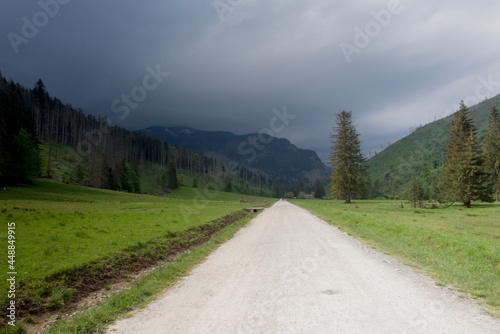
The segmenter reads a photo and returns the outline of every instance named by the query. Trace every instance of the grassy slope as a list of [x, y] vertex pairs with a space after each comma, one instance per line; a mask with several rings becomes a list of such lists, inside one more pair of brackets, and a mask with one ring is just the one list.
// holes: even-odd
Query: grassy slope
[[[68, 147], [63, 147], [56, 143], [52, 145], [51, 166], [51, 174], [54, 180], [65, 183], [75, 184], [76, 170], [78, 163], [78, 154], [72, 149]], [[140, 181], [141, 193], [160, 195], [164, 193], [158, 181], [158, 173], [167, 167], [148, 162], [144, 162], [141, 166], [140, 171]], [[178, 176], [181, 184], [190, 187], [193, 185], [193, 178], [198, 179], [198, 187], [203, 188], [208, 187], [213, 188], [224, 189], [225, 185], [225, 180], [216, 180], [212, 175], [200, 173], [191, 172], [184, 170], [178, 170]], [[258, 188], [250, 185], [243, 191], [238, 183], [241, 179], [236, 179], [233, 185], [233, 192], [243, 192], [252, 194], [258, 196], [272, 196], [271, 190]], [[40, 145], [41, 165], [41, 172], [44, 176], [47, 171], [49, 152], [49, 145], [46, 143]]]
[[[420, 173], [423, 162], [426, 161], [431, 169], [436, 160], [440, 166], [445, 153], [446, 141], [453, 114], [443, 119], [431, 123], [419, 128], [414, 132], [389, 146], [384, 150], [368, 160], [369, 173], [372, 180], [383, 180], [387, 172], [390, 172], [393, 178], [400, 179], [401, 185], [407, 184], [414, 172]], [[488, 118], [494, 104], [500, 108], [500, 95], [499, 95], [470, 108], [471, 115], [479, 132], [479, 139], [483, 139], [485, 135], [488, 125]]]
[[404, 209], [399, 207], [399, 202], [389, 201], [360, 201], [351, 205], [346, 205], [339, 201], [297, 201], [292, 202], [305, 208], [324, 220], [346, 232], [375, 246], [381, 250], [427, 272], [436, 278], [441, 285], [452, 284], [460, 290], [468, 292], [484, 301], [498, 316], [500, 309], [500, 222], [498, 218], [500, 214], [500, 205], [481, 205], [468, 210], [463, 210], [455, 206], [445, 209], [428, 210], [411, 208], [407, 205]]
[[[212, 191], [189, 189], [180, 190], [171, 194], [180, 198], [165, 198], [131, 194], [67, 185], [45, 180], [38, 180], [36, 186], [21, 188], [10, 188], [5, 191], [0, 191], [0, 217], [6, 230], [6, 222], [16, 222], [16, 238], [17, 255], [16, 263], [20, 281], [29, 281], [38, 280], [60, 271], [77, 267], [94, 260], [107, 257], [125, 248], [173, 233], [182, 232], [247, 207], [249, 203], [239, 203], [239, 198], [251, 198], [251, 197]], [[6, 232], [0, 238], [3, 249], [7, 249]], [[4, 273], [7, 259], [3, 257], [0, 262]], [[1, 280], [0, 289], [6, 289], [6, 280]], [[263, 198], [252, 198], [261, 202]]]

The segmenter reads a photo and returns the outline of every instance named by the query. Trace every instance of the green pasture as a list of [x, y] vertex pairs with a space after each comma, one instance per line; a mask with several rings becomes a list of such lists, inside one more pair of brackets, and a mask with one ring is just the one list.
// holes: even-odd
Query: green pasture
[[[209, 190], [187, 188], [175, 191], [167, 197], [160, 197], [132, 194], [68, 185], [46, 180], [38, 180], [36, 186], [10, 188], [0, 191], [0, 217], [5, 233], [0, 233], [0, 244], [7, 254], [7, 223], [12, 222], [16, 223], [16, 269], [18, 273], [18, 280], [26, 282], [40, 280], [50, 275], [61, 271], [78, 267], [95, 260], [105, 258], [131, 246], [147, 243], [157, 238], [172, 235], [209, 222], [256, 204], [262, 205], [265, 199]], [[7, 256], [0, 258], [2, 272], [7, 273]], [[240, 203], [239, 198], [256, 200], [255, 204]], [[0, 287], [5, 292], [7, 282], [2, 280]]]

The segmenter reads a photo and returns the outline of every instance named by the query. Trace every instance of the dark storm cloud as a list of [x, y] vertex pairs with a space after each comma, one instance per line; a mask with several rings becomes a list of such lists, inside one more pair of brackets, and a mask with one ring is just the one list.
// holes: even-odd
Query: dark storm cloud
[[[31, 3], [8, 0], [1, 4], [0, 69], [4, 75], [31, 87], [40, 76], [51, 94], [90, 113], [108, 116], [115, 124], [133, 129], [154, 125], [184, 125], [207, 130], [226, 130], [239, 133], [256, 132], [269, 127], [275, 108], [296, 116], [276, 136], [288, 138], [300, 147], [315, 149], [325, 160], [329, 150], [329, 136], [336, 112], [352, 109], [367, 155], [405, 135], [410, 127], [429, 122], [452, 112], [457, 102], [468, 97], [471, 103], [499, 93], [500, 73], [499, 24], [496, 18], [500, 5], [489, 1], [452, 1], [368, 0], [352, 2], [344, 1], [253, 1], [249, 0], [187, 1], [105, 1], [43, 0]], [[37, 31], [26, 38], [31, 23]], [[13, 39], [14, 34], [25, 40]]]

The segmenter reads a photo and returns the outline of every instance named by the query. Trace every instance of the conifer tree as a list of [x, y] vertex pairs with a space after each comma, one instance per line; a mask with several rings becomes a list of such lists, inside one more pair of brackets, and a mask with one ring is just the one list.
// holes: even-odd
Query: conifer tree
[[30, 184], [39, 176], [40, 168], [40, 160], [38, 144], [34, 138], [22, 127], [18, 134], [13, 137], [11, 143], [3, 154], [0, 163], [0, 186], [6, 186], [22, 184]]
[[122, 189], [128, 192], [135, 192], [132, 178], [133, 170], [131, 166], [127, 163], [124, 164], [124, 165], [121, 183], [122, 183]]
[[233, 189], [231, 177], [228, 177], [226, 181], [226, 183], [224, 189], [225, 192], [232, 192]]
[[407, 199], [411, 204], [413, 208], [420, 207], [422, 207], [422, 202], [424, 198], [424, 191], [423, 187], [422, 182], [418, 177], [413, 176], [412, 179], [408, 185], [408, 187], [406, 190], [405, 195], [405, 199]]
[[324, 187], [319, 180], [318, 178], [315, 182], [314, 189], [314, 197], [318, 199], [324, 198], [322, 197], [325, 196], [325, 191]]
[[460, 106], [452, 121], [447, 144], [447, 154], [445, 158], [444, 166], [442, 187], [444, 198], [451, 201], [460, 201], [469, 209], [473, 200], [492, 201], [491, 193], [491, 189], [488, 176], [485, 172], [484, 161], [480, 154], [479, 144], [476, 138], [477, 131], [470, 117], [468, 109], [462, 100]]
[[500, 115], [496, 106], [494, 106], [490, 114], [489, 121], [489, 127], [487, 136], [484, 141], [483, 146], [483, 154], [484, 152], [486, 170], [491, 176], [491, 181], [494, 193], [497, 201], [500, 201]]
[[167, 167], [167, 184], [168, 188], [172, 190], [177, 189], [179, 188], [175, 163], [172, 158], [170, 160]]
[[331, 178], [332, 182], [331, 191], [331, 197], [344, 199], [346, 203], [350, 203], [353, 198], [362, 195], [365, 183], [362, 177], [366, 172], [363, 164], [365, 160], [361, 153], [359, 135], [352, 120], [352, 112], [343, 111], [336, 115], [336, 125], [333, 129], [334, 132], [330, 136], [332, 145], [331, 147], [332, 151], [330, 155], [330, 163], [332, 167], [332, 171]]

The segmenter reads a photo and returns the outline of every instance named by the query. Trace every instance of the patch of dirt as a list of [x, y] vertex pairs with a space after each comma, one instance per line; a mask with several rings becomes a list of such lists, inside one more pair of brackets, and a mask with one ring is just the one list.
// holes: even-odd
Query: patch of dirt
[[[197, 227], [192, 228], [181, 234], [172, 234], [158, 241], [153, 245], [149, 243], [140, 243], [136, 246], [130, 247], [110, 258], [90, 263], [81, 267], [56, 274], [45, 279], [43, 283], [53, 290], [61, 287], [72, 290], [71, 298], [54, 305], [50, 303], [50, 298], [53, 293], [47, 293], [36, 298], [32, 297], [28, 291], [30, 287], [22, 283], [19, 290], [19, 307], [17, 315], [27, 327], [29, 333], [40, 333], [47, 329], [56, 321], [62, 317], [72, 317], [82, 311], [98, 304], [112, 293], [116, 291], [126, 289], [140, 279], [159, 267], [169, 264], [192, 247], [198, 247], [203, 245], [217, 232], [225, 227], [234, 223], [248, 214], [243, 211], [236, 213]], [[29, 316], [31, 324], [27, 324], [23, 321]], [[2, 310], [2, 318], [6, 319]], [[1, 309], [7, 309], [2, 305]], [[2, 327], [6, 324], [2, 323]]]
[[180, 252], [170, 259], [157, 263], [156, 265], [129, 276], [112, 284], [105, 285], [106, 287], [94, 292], [70, 305], [68, 305], [67, 309], [56, 314], [50, 313], [39, 315], [33, 324], [27, 326], [27, 332], [37, 334], [46, 332], [52, 327], [55, 322], [63, 318], [68, 319], [77, 315], [83, 311], [96, 306], [106, 299], [115, 292], [131, 288], [135, 283], [155, 270], [173, 262], [185, 252]]

